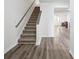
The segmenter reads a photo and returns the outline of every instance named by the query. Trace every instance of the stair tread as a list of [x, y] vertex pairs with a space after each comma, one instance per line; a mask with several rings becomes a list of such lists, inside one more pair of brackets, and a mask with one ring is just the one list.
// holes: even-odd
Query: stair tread
[[24, 30], [23, 33], [30, 34], [36, 34], [36, 30]]
[[24, 33], [21, 35], [36, 35], [36, 33]]
[[36, 29], [36, 26], [26, 26], [25, 29]]
[[35, 21], [36, 23], [37, 18], [30, 18], [29, 21]]
[[30, 39], [25, 38], [21, 38], [21, 39], [18, 40], [21, 41], [35, 41], [37, 39], [34, 39], [30, 38]]
[[30, 21], [27, 23], [37, 23], [34, 21]]
[[37, 16], [31, 16], [31, 18], [37, 18]]
[[36, 18], [30, 18], [29, 21], [36, 21], [38, 19]]
[[29, 23], [36, 23], [36, 21], [29, 21]]
[[[30, 23], [31, 24], [37, 24], [35, 23]], [[29, 24], [29, 23], [28, 23], [28, 24]]]
[[24, 28], [36, 28], [36, 24], [35, 26], [27, 26]]
[[35, 42], [31, 41], [33, 42], [29, 42], [25, 41], [27, 42], [19, 42], [19, 44], [35, 44]]
[[36, 31], [36, 29], [28, 29], [30, 30], [26, 29], [23, 31]]
[[27, 23], [30, 24], [37, 24], [35, 23]]
[[33, 24], [32, 25], [30, 24], [25, 25], [28, 26], [37, 26]]
[[37, 27], [35, 26], [25, 26], [28, 27]]
[[34, 34], [28, 34], [24, 33], [20, 36], [31, 36], [29, 37], [34, 36], [36, 36], [35, 32]]
[[23, 31], [24, 34], [36, 34], [36, 31]]
[[37, 19], [37, 17], [32, 17], [29, 19]]
[[25, 29], [36, 29], [36, 26], [26, 26]]
[[36, 29], [36, 25], [35, 27], [31, 26], [26, 26], [25, 29]]
[[35, 39], [37, 38], [33, 36], [31, 37], [22, 37], [20, 38], [27, 39]]

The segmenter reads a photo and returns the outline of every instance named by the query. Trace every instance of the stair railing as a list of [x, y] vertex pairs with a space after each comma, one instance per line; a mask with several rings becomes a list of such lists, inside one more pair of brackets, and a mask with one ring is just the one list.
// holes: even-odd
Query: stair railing
[[18, 27], [23, 20], [26, 15], [32, 6], [36, 0], [34, 0], [28, 9], [25, 13], [24, 15], [21, 19], [16, 26], [16, 29]]

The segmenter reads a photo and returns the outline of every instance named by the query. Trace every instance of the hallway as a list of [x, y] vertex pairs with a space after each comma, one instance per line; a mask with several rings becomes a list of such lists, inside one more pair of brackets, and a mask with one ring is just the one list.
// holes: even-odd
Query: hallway
[[54, 39], [56, 38], [49, 37], [46, 37], [42, 38], [42, 40], [40, 46], [30, 45], [18, 45], [6, 54], [5, 55], [5, 59], [72, 59], [72, 58], [69, 53], [63, 45], [56, 40]]
[[[71, 11], [70, 0], [6, 0], [5, 3], [5, 18], [4, 16], [5, 20], [4, 25], [5, 26], [4, 33], [5, 31], [4, 36], [4, 54], [5, 59], [72, 59], [73, 56], [74, 58], [74, 44], [72, 33], [73, 35], [73, 29], [72, 31], [71, 25], [73, 25], [71, 21], [71, 18], [72, 20], [70, 13], [71, 15]], [[68, 28], [64, 28], [64, 26], [68, 26]], [[67, 22], [68, 24], [64, 23]], [[71, 56], [72, 54], [72, 58]]]

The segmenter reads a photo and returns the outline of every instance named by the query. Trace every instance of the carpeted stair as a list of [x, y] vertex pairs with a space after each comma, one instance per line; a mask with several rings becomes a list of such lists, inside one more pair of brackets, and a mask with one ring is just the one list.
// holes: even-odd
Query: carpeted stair
[[26, 25], [25, 29], [24, 29], [22, 34], [19, 40], [18, 41], [19, 44], [35, 44], [36, 42], [36, 24], [38, 16], [40, 11], [40, 7], [35, 7], [35, 8], [27, 24]]

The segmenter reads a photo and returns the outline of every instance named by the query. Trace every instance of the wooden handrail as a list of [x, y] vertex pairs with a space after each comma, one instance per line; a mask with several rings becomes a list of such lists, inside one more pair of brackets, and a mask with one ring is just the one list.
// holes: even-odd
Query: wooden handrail
[[21, 19], [16, 26], [16, 29], [18, 27], [26, 15], [28, 11], [29, 11], [33, 4], [34, 4], [35, 0], [33, 2], [25, 13], [23, 17]]

